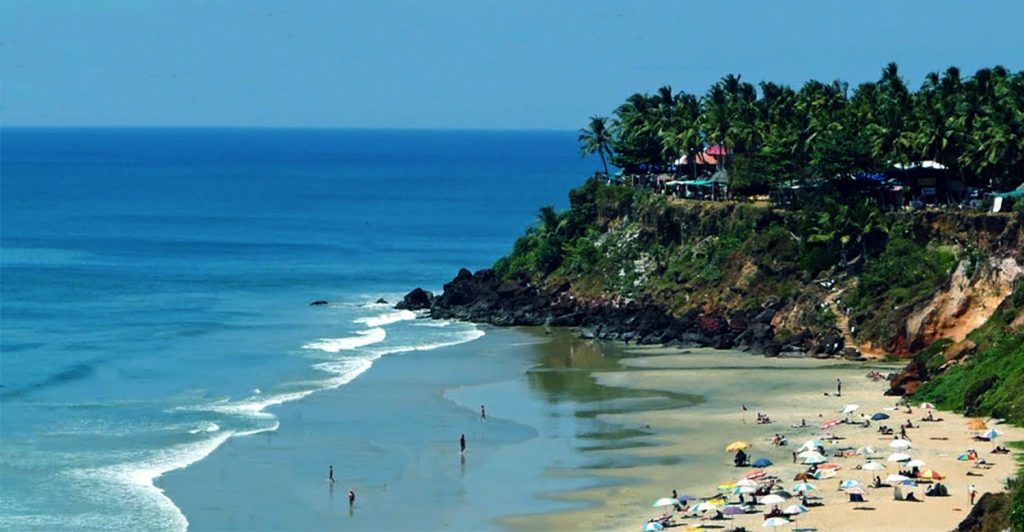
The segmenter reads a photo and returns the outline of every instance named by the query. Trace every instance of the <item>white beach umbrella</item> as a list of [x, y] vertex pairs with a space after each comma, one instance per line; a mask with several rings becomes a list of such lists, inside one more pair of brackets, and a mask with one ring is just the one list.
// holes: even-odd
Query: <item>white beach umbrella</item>
[[679, 503], [678, 499], [668, 498], [660, 498], [652, 504], [652, 507], [661, 507], [678, 505]]
[[820, 480], [829, 479], [837, 475], [837, 471], [834, 469], [820, 469], [814, 475], [816, 479]]
[[798, 504], [794, 504], [789, 506], [783, 510], [783, 513], [789, 515], [796, 515], [802, 513], [806, 513], [810, 510], [802, 505]]
[[757, 487], [758, 483], [751, 479], [745, 478], [736, 482], [736, 486], [747, 487]]
[[755, 493], [758, 489], [756, 487], [748, 486], [737, 486], [731, 491], [734, 495]]
[[884, 464], [877, 462], [868, 462], [861, 466], [861, 470], [872, 471], [877, 471], [884, 470], [885, 468]]
[[845, 405], [841, 412], [844, 414], [849, 414], [859, 409], [861, 405], [855, 404], [847, 404], [849, 405]]
[[920, 408], [927, 409], [933, 409], [935, 408], [934, 404], [927, 402], [922, 402], [919, 406]]
[[842, 481], [840, 485], [840, 489], [846, 489], [856, 487], [860, 485], [860, 482], [854, 479], [847, 479], [849, 480]]
[[885, 482], [901, 482], [909, 479], [909, 477], [897, 474], [891, 474], [886, 477]]
[[774, 528], [788, 525], [792, 523], [786, 519], [782, 518], [774, 517], [764, 521], [763, 527], [768, 528]]
[[890, 454], [887, 458], [887, 461], [894, 462], [899, 462], [908, 461], [912, 459], [912, 457], [904, 453], [897, 452], [897, 453]]
[[817, 489], [814, 485], [804, 482], [806, 483], [798, 483], [793, 486], [793, 491], [799, 493], [814, 491]]
[[866, 456], [876, 454], [877, 451], [871, 446], [865, 446], [857, 449], [856, 452], [857, 454]]
[[803, 445], [797, 450], [800, 451], [815, 450], [819, 447], [824, 447], [822, 443], [818, 440], [808, 440], [803, 443]]
[[777, 494], [770, 494], [760, 499], [761, 503], [766, 505], [781, 504], [787, 499]]
[[910, 441], [902, 439], [897, 439], [890, 442], [889, 447], [895, 449], [909, 449], [912, 447], [912, 443]]
[[703, 513], [708, 511], [717, 510], [717, 506], [708, 502], [701, 502], [693, 507], [691, 511], [694, 514]]
[[663, 530], [664, 526], [657, 522], [649, 522], [644, 525], [643, 532], [658, 532]]
[[918, 459], [912, 459], [905, 464], [905, 466], [910, 467], [923, 467], [927, 464], [922, 460]]
[[812, 449], [808, 450], [804, 450], [796, 455], [800, 458], [805, 458], [813, 456], [817, 457], [818, 456], [823, 456], [817, 450]]
[[826, 462], [827, 460], [823, 455], [818, 454], [815, 456], [809, 456], [804, 459], [803, 463], [807, 465], [820, 464]]

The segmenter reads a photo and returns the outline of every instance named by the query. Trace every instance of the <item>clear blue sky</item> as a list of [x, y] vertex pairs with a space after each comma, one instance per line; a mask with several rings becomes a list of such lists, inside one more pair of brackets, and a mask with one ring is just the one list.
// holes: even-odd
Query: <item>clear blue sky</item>
[[1024, 1], [981, 2], [920, 0], [908, 1], [644, 1], [554, 0], [465, 1], [143, 0], [3, 0], [0, 4], [0, 64], [2, 79], [0, 118], [5, 125], [246, 126], [569, 129], [581, 126], [591, 114], [606, 114], [633, 91], [653, 91], [662, 84], [697, 92], [727, 73], [738, 73], [751, 82], [767, 79], [798, 85], [808, 78], [848, 80], [851, 85], [876, 78], [886, 62], [895, 61], [915, 88], [926, 72], [957, 64], [967, 73], [997, 63], [1019, 71], [1024, 60]]

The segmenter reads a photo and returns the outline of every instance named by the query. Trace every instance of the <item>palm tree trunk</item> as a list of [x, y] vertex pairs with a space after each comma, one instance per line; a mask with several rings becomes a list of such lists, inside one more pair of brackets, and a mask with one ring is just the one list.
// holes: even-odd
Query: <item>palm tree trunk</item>
[[608, 167], [606, 161], [604, 151], [599, 147], [598, 151], [601, 159], [604, 170], [605, 178], [606, 180], [610, 178], [608, 171]]

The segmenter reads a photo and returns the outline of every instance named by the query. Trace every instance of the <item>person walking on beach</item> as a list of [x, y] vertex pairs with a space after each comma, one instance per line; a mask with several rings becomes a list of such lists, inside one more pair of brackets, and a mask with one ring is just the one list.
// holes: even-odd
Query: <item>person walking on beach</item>
[[486, 421], [486, 413], [484, 405], [481, 405], [480, 410], [480, 414], [481, 420]]
[[466, 441], [465, 436], [463, 433], [460, 437], [460, 454], [464, 454], [466, 449]]
[[841, 396], [842, 384], [840, 379], [838, 378], [836, 379], [837, 383], [837, 396]]
[[968, 489], [969, 493], [969, 501], [970, 505], [974, 506], [977, 491], [976, 487], [974, 484], [970, 484]]
[[328, 480], [332, 485], [335, 481], [334, 476], [333, 465], [329, 465], [328, 478]]
[[349, 505], [350, 507], [355, 506], [354, 505], [356, 498], [355, 491], [350, 489], [348, 493], [348, 499]]

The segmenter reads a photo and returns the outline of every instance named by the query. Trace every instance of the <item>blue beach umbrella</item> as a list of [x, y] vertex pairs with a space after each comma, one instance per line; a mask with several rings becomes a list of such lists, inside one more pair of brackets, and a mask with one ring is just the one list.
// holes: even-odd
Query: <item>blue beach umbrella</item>
[[643, 527], [643, 532], [655, 532], [663, 530], [664, 526], [657, 522], [649, 522]]
[[860, 483], [856, 480], [852, 479], [851, 479], [841, 482], [840, 487], [841, 489], [845, 489], [855, 487], [859, 485]]
[[870, 419], [874, 421], [878, 421], [888, 419], [891, 417], [889, 415], [881, 412], [873, 414]]
[[773, 465], [773, 464], [769, 459], [765, 458], [760, 458], [753, 462], [753, 467], [760, 468], [767, 467]]

